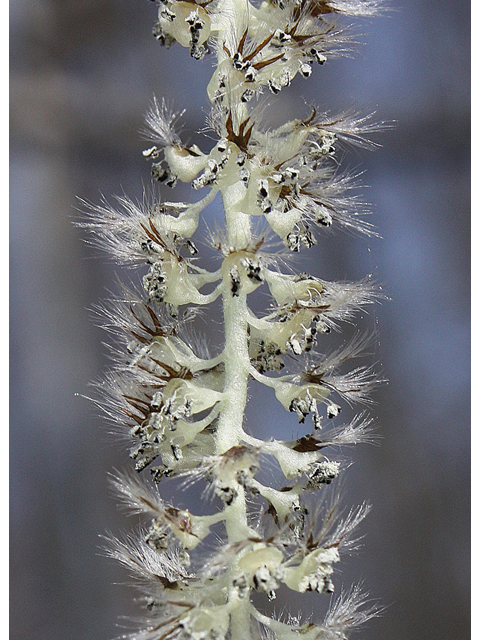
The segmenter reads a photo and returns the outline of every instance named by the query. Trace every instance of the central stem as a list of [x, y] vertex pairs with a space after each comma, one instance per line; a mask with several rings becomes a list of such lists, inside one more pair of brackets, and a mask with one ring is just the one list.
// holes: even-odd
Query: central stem
[[[248, 321], [247, 296], [241, 289], [232, 291], [231, 271], [228, 267], [223, 273], [223, 304], [225, 339], [224, 359], [225, 369], [224, 398], [216, 436], [216, 446], [217, 454], [221, 454], [240, 443], [243, 426], [243, 419], [247, 398], [247, 390], [250, 361], [248, 345]], [[231, 262], [231, 255], [247, 247], [251, 241], [250, 216], [237, 211], [232, 211], [232, 205], [238, 198], [238, 185], [234, 185], [223, 190], [222, 194], [226, 223], [226, 227], [229, 249], [233, 253], [224, 260]]]
[[247, 397], [248, 372], [250, 363], [248, 350], [247, 331], [247, 314], [246, 295], [239, 294], [238, 297], [233, 297], [227, 282], [223, 296], [225, 333], [225, 345], [224, 354], [225, 372], [224, 397], [216, 435], [216, 446], [217, 454], [222, 454], [230, 448], [239, 444], [243, 430], [243, 418]]
[[[247, 294], [239, 290], [232, 291], [230, 271], [226, 269], [223, 275], [223, 306], [225, 334], [224, 362], [225, 372], [222, 408], [216, 432], [216, 454], [222, 454], [242, 442], [244, 413], [246, 404], [250, 362], [248, 343], [248, 323]], [[231, 203], [236, 199], [235, 189], [226, 188], [222, 194], [225, 213], [227, 237], [232, 254], [247, 247], [251, 240], [250, 215], [232, 211]], [[248, 530], [246, 501], [244, 488], [238, 484], [236, 497], [233, 502], [225, 511], [225, 525], [229, 544], [243, 540]], [[251, 640], [250, 626], [249, 597], [241, 599], [232, 592], [229, 597], [232, 607], [230, 613], [231, 640]], [[234, 563], [230, 569], [233, 578]]]

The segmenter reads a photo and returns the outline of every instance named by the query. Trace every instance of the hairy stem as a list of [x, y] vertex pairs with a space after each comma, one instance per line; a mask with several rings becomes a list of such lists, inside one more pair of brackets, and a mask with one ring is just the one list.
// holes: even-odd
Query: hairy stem
[[[248, 321], [247, 295], [240, 292], [233, 294], [230, 276], [227, 268], [224, 277], [223, 305], [225, 336], [224, 360], [225, 366], [224, 397], [216, 435], [216, 453], [221, 454], [241, 443], [243, 433], [243, 420], [247, 397], [247, 392], [250, 364], [248, 345]], [[225, 511], [225, 526], [229, 544], [240, 541], [244, 538], [248, 529], [246, 500], [244, 488], [238, 485], [236, 499]], [[232, 640], [250, 640], [250, 613], [247, 606], [249, 598], [241, 599], [233, 592], [229, 597], [231, 608], [230, 628]], [[224, 199], [227, 233], [231, 248], [238, 246], [238, 242], [245, 245], [250, 241], [250, 221], [248, 216], [241, 214], [239, 223], [239, 216], [230, 215], [227, 195]]]
[[225, 329], [225, 347], [224, 351], [225, 373], [224, 396], [222, 409], [218, 424], [216, 443], [217, 454], [221, 454], [240, 443], [242, 431], [243, 417], [247, 396], [247, 386], [250, 364], [248, 350], [246, 312], [246, 295], [232, 296], [228, 282], [226, 282], [223, 297]]
[[[224, 399], [221, 414], [219, 420], [216, 441], [217, 453], [221, 454], [240, 443], [240, 438], [243, 431], [243, 418], [247, 397], [247, 388], [250, 365], [248, 346], [248, 317], [247, 296], [240, 291], [232, 293], [232, 286], [230, 268], [224, 269], [223, 282], [223, 305], [225, 336], [224, 360], [225, 366]], [[231, 203], [236, 195], [231, 188], [223, 192], [227, 237], [233, 252], [235, 248], [247, 246], [251, 239], [250, 218], [244, 214], [232, 213]], [[230, 254], [225, 261], [232, 259]]]

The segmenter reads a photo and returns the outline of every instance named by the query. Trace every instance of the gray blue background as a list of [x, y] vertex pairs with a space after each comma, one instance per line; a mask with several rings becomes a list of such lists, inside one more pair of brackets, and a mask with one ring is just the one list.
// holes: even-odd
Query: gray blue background
[[[106, 640], [120, 633], [119, 618], [136, 612], [125, 573], [101, 554], [101, 532], [128, 530], [134, 523], [119, 512], [108, 488], [107, 471], [128, 466], [124, 446], [112, 437], [90, 403], [76, 394], [89, 394], [88, 382], [99, 377], [106, 366], [105, 338], [87, 311], [114, 287], [115, 267], [82, 241], [82, 233], [74, 227], [76, 196], [98, 202], [101, 194], [126, 193], [135, 198], [149, 181], [149, 168], [140, 154], [145, 145], [138, 133], [152, 95], [168, 97], [179, 110], [186, 106], [186, 136], [202, 145], [193, 132], [203, 126], [207, 104], [205, 89], [212, 70], [210, 58], [196, 64], [180, 46], [162, 50], [150, 34], [156, 7], [146, 0], [11, 0], [11, 429], [10, 442], [11, 496], [11, 640]], [[395, 128], [383, 134], [379, 152], [348, 154], [344, 165], [365, 170], [366, 196], [374, 205], [373, 219], [383, 238], [371, 240], [340, 234], [324, 236], [298, 267], [328, 279], [358, 279], [372, 272], [390, 297], [363, 319], [364, 326], [379, 330], [373, 353], [389, 383], [378, 390], [374, 409], [382, 446], [360, 446], [352, 452], [354, 463], [345, 474], [345, 506], [368, 499], [374, 506], [361, 531], [366, 534], [362, 551], [342, 563], [336, 586], [363, 579], [366, 588], [388, 608], [357, 637], [373, 640], [465, 640], [469, 634], [469, 356], [470, 4], [463, 0], [391, 0], [396, 10], [383, 19], [357, 22], [364, 43], [353, 60], [330, 61], [307, 81], [298, 79], [273, 102], [271, 122], [306, 114], [303, 99], [333, 110], [352, 106], [377, 111], [378, 120], [397, 120]], [[288, 438], [299, 432], [293, 417], [280, 412], [272, 399], [252, 395], [248, 416], [249, 429]], [[308, 595], [304, 613], [314, 610], [322, 597]], [[285, 594], [280, 594], [274, 608], [280, 613], [286, 605]], [[205, 321], [197, 329], [208, 334], [210, 324]], [[294, 614], [300, 599], [287, 601]], [[167, 484], [162, 490], [168, 499], [174, 489]]]

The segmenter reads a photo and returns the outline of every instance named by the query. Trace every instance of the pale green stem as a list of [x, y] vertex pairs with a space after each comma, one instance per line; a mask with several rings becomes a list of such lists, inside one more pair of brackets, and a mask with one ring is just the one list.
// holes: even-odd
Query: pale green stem
[[[242, 442], [244, 413], [247, 400], [247, 392], [250, 364], [248, 345], [247, 296], [240, 291], [232, 295], [230, 276], [226, 275], [223, 285], [223, 303], [225, 334], [225, 348], [223, 354], [225, 366], [225, 379], [222, 404], [216, 435], [216, 453], [221, 454], [233, 447], [238, 445]], [[232, 213], [229, 203], [235, 198], [235, 193], [226, 189], [223, 195], [228, 243], [232, 250], [245, 248], [251, 241], [250, 216], [242, 213]], [[248, 528], [245, 493], [243, 487], [238, 486], [236, 499], [225, 511], [225, 525], [229, 544], [245, 539]], [[251, 640], [250, 627], [249, 597], [242, 600], [232, 591], [229, 596], [231, 616], [231, 640]]]
[[296, 377], [295, 374], [287, 374], [289, 375], [274, 377], [276, 378], [266, 376], [260, 373], [252, 366], [250, 366], [249, 371], [250, 375], [259, 382], [267, 386], [275, 389], [281, 382], [292, 381]]
[[223, 352], [223, 358], [225, 365], [225, 380], [221, 414], [219, 420], [216, 437], [216, 454], [221, 454], [240, 443], [244, 413], [247, 397], [247, 386], [250, 364], [247, 337], [247, 325], [245, 317], [246, 303], [246, 295], [232, 296], [230, 290], [229, 283], [225, 283], [225, 291], [223, 295], [225, 330], [225, 348]]
[[[225, 369], [224, 397], [216, 437], [216, 445], [217, 453], [221, 454], [240, 443], [243, 430], [243, 418], [247, 397], [247, 388], [250, 366], [250, 360], [248, 346], [248, 317], [247, 296], [240, 291], [233, 295], [231, 288], [231, 282], [227, 273], [223, 285], [223, 304], [225, 335], [225, 346], [223, 354]], [[251, 242], [250, 215], [231, 211], [231, 203], [235, 201], [235, 193], [236, 185], [225, 189], [222, 193], [225, 213], [227, 237], [232, 250], [245, 248]]]
[[206, 371], [212, 369], [219, 364], [224, 362], [224, 352], [222, 351], [221, 353], [213, 358], [206, 360], [201, 360], [190, 367], [190, 371], [193, 373], [201, 371]]

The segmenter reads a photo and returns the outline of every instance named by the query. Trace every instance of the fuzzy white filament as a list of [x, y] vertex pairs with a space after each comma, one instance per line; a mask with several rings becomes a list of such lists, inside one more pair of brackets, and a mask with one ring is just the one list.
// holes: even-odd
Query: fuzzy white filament
[[[122, 195], [114, 207], [105, 201], [91, 209], [85, 225], [118, 263], [142, 269], [140, 292], [122, 288], [119, 296], [98, 309], [106, 329], [118, 340], [112, 350], [114, 365], [102, 383], [100, 404], [115, 427], [127, 437], [136, 475], [115, 476], [114, 483], [129, 509], [148, 518], [137, 535], [112, 540], [110, 553], [137, 576], [145, 597], [146, 617], [144, 627], [128, 636], [132, 640], [298, 640], [337, 640], [374, 615], [357, 587], [333, 602], [324, 621], [277, 620], [260, 611], [250, 598], [254, 590], [272, 600], [279, 589], [333, 593], [335, 566], [355, 544], [354, 530], [369, 510], [365, 504], [341, 517], [337, 495], [329, 501], [327, 485], [334, 483], [345, 464], [333, 457], [337, 446], [372, 440], [369, 418], [360, 412], [351, 423], [335, 424], [344, 402], [366, 404], [377, 378], [371, 366], [347, 366], [369, 346], [369, 338], [359, 332], [341, 348], [322, 353], [328, 337], [379, 295], [368, 279], [355, 283], [332, 283], [310, 274], [286, 271], [289, 253], [313, 247], [328, 227], [345, 227], [371, 236], [376, 231], [364, 218], [368, 207], [358, 199], [356, 177], [340, 173], [336, 151], [350, 143], [364, 149], [376, 146], [368, 137], [380, 128], [369, 117], [348, 111], [335, 115], [313, 109], [307, 117], [290, 121], [273, 130], [263, 124], [268, 107], [259, 107], [257, 98], [267, 90], [276, 95], [298, 75], [309, 78], [315, 66], [352, 49], [352, 33], [342, 22], [344, 16], [373, 16], [381, 9], [377, 0], [267, 0], [260, 3], [247, 0], [160, 0], [154, 34], [162, 44], [187, 46], [195, 60], [212, 51], [218, 61], [207, 90], [212, 106], [209, 123], [218, 139], [208, 151], [184, 144], [175, 126], [181, 117], [155, 98], [148, 114], [146, 134], [154, 144], [143, 152], [152, 163], [152, 178], [170, 187], [185, 181], [202, 194], [192, 203], [159, 201], [152, 195], [137, 203]], [[250, 379], [259, 382], [301, 426], [310, 415], [312, 422], [296, 440], [263, 440], [243, 428]], [[199, 266], [195, 236], [202, 212], [219, 193], [223, 204], [226, 228], [212, 243], [222, 256], [221, 268], [212, 271]], [[182, 477], [186, 487], [196, 479], [206, 483], [205, 495], [218, 498], [222, 506], [203, 516], [164, 502], [157, 488], [164, 477]], [[224, 347], [214, 358], [197, 346], [187, 325], [196, 312], [219, 298], [223, 303]], [[269, 457], [277, 463], [285, 478], [281, 487], [269, 486], [259, 473]], [[271, 306], [260, 318], [249, 307], [249, 295], [261, 287], [270, 294]], [[274, 234], [280, 251], [270, 251]], [[150, 470], [152, 481], [142, 479]]]

